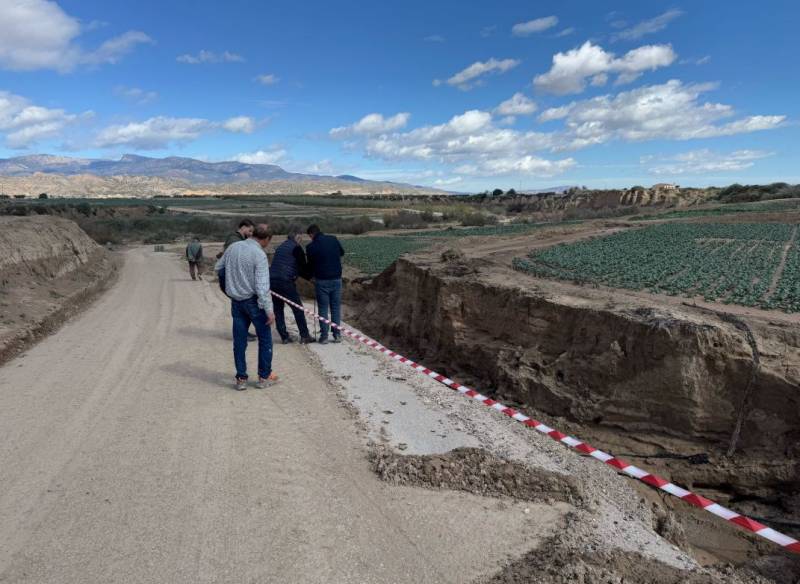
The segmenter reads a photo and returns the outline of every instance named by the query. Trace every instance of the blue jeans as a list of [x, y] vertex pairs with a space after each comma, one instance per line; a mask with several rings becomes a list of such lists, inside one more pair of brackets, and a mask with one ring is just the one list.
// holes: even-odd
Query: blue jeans
[[258, 375], [262, 378], [268, 378], [272, 371], [272, 343], [271, 328], [267, 323], [267, 316], [265, 311], [258, 306], [257, 296], [246, 300], [239, 301], [231, 299], [231, 314], [233, 318], [233, 348], [236, 371], [236, 377], [240, 379], [247, 379], [246, 351], [248, 342], [248, 330], [251, 323], [254, 325], [258, 339]]
[[[270, 282], [271, 290], [293, 302], [302, 306], [302, 301], [297, 290], [295, 282], [275, 279]], [[284, 308], [285, 302], [279, 298], [273, 296], [274, 311], [277, 331], [282, 339], [286, 339], [290, 336], [287, 329], [285, 321]], [[301, 338], [305, 338], [309, 337], [309, 333], [304, 311], [291, 305], [290, 304]]]
[[[315, 285], [316, 296], [319, 314], [323, 317], [328, 318], [338, 325], [341, 325], [341, 302], [342, 282], [340, 278], [333, 280], [316, 280]], [[329, 325], [321, 321], [320, 336], [320, 340], [328, 338]], [[333, 335], [337, 339], [340, 335], [340, 331], [334, 328]]]

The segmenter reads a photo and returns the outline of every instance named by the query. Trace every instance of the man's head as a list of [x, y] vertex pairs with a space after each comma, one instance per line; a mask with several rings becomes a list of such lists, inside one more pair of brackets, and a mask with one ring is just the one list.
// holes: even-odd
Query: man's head
[[300, 243], [302, 236], [301, 228], [295, 225], [289, 227], [287, 234], [287, 239], [295, 241], [295, 242]]
[[318, 225], [314, 224], [313, 224], [309, 226], [307, 230], [307, 234], [311, 237], [312, 240], [316, 238], [321, 232], [321, 231]]
[[237, 231], [245, 238], [249, 238], [253, 236], [255, 226], [253, 222], [249, 219], [244, 219], [240, 221]]
[[263, 223], [257, 225], [254, 229], [252, 234], [252, 238], [256, 240], [260, 244], [262, 248], [266, 248], [269, 244], [272, 238], [272, 233], [268, 225]]

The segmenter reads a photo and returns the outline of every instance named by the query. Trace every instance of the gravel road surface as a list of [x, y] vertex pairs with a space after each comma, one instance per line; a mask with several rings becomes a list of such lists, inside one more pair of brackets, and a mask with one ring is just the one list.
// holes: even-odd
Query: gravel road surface
[[[127, 252], [119, 282], [91, 308], [55, 334], [0, 369], [0, 579], [1, 583], [214, 582], [335, 582], [339, 583], [464, 582], [492, 573], [554, 533], [566, 511], [563, 507], [493, 499], [454, 491], [392, 486], [379, 480], [369, 466], [365, 436], [307, 348], [294, 345], [276, 347], [275, 365], [284, 382], [270, 390], [233, 391], [230, 322], [227, 304], [214, 283], [189, 281], [184, 265], [174, 256], [138, 248]], [[255, 362], [255, 346], [248, 355]]]

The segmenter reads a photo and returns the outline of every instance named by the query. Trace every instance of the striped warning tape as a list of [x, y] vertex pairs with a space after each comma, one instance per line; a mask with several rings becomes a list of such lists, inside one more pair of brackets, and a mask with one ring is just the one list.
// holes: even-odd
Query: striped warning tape
[[273, 291], [272, 295], [290, 305], [300, 309], [316, 319], [329, 325], [346, 335], [429, 377], [463, 395], [477, 401], [582, 453], [590, 456], [608, 465], [629, 476], [681, 499], [692, 505], [703, 509], [747, 531], [754, 533], [795, 553], [800, 553], [800, 541], [788, 536], [706, 498], [682, 488], [665, 479], [641, 469], [575, 438], [562, 433], [518, 411], [479, 393], [417, 363], [382, 345], [376, 341], [329, 320]]

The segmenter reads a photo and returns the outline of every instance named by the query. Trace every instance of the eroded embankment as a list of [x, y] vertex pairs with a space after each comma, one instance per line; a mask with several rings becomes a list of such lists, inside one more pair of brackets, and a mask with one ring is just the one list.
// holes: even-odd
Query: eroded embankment
[[[797, 466], [800, 432], [800, 336], [797, 331], [763, 323], [751, 324], [760, 355], [760, 366], [748, 392], [755, 362], [751, 345], [737, 323], [686, 306], [685, 310], [628, 304], [607, 305], [592, 298], [545, 293], [535, 289], [535, 281], [509, 271], [506, 279], [484, 275], [482, 266], [447, 253], [441, 258], [402, 259], [358, 293], [357, 324], [366, 332], [450, 376], [468, 382], [506, 402], [521, 404], [528, 410], [563, 419], [568, 428], [587, 440], [610, 430], [631, 438], [613, 445], [654, 456], [644, 462], [660, 467], [663, 451], [705, 455], [699, 459], [670, 461], [671, 478], [729, 502], [739, 499], [767, 503], [780, 517], [796, 516], [799, 486]], [[739, 417], [742, 423], [735, 458], [725, 458]]]
[[6, 361], [58, 327], [68, 318], [88, 303], [112, 281], [116, 271], [116, 262], [106, 250], [99, 246], [72, 221], [54, 217], [0, 217], [0, 363]]

